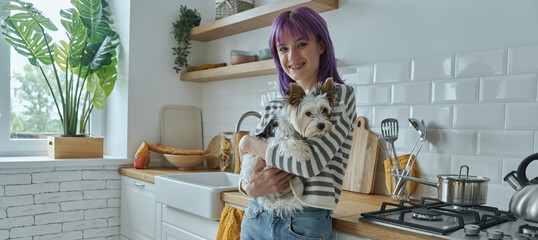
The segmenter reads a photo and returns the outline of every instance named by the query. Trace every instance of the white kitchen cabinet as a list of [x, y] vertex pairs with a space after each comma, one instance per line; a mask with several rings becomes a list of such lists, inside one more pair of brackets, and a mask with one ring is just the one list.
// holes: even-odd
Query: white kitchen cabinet
[[212, 220], [197, 216], [166, 205], [162, 204], [162, 240], [179, 240], [202, 239], [216, 239], [219, 223], [219, 221]]
[[121, 176], [121, 210], [120, 231], [122, 239], [141, 240], [151, 240], [156, 239], [156, 229], [160, 228], [156, 225], [160, 223], [160, 219], [157, 221], [157, 214], [154, 190], [156, 186], [152, 183], [132, 178], [125, 176]]

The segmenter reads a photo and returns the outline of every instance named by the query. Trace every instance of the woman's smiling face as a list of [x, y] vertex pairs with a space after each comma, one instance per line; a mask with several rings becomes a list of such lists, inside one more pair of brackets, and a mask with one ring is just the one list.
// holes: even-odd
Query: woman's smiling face
[[277, 42], [276, 46], [281, 66], [290, 78], [296, 81], [303, 89], [308, 90], [318, 82], [318, 78], [320, 55], [324, 53], [325, 45], [323, 41], [318, 42], [314, 36], [310, 35], [308, 39], [302, 37], [300, 33], [294, 30], [293, 34], [287, 32], [282, 35], [282, 42]]

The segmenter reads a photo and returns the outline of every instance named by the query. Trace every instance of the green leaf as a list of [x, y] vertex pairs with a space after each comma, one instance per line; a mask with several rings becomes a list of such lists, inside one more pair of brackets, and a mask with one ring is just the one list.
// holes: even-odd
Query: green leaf
[[92, 102], [93, 106], [97, 109], [102, 110], [106, 104], [106, 100], [107, 96], [106, 97], [105, 92], [100, 84], [100, 80], [97, 74], [93, 74], [88, 77], [87, 85], [86, 87], [88, 92], [91, 94], [92, 98]]
[[70, 49], [68, 51], [69, 63], [71, 67], [76, 67], [79, 65], [82, 58], [82, 54], [87, 41], [86, 29], [81, 20], [78, 11], [75, 9], [71, 8], [60, 11], [60, 13], [63, 18], [61, 21], [65, 29], [70, 40], [69, 45]]
[[50, 57], [55, 46], [51, 44], [51, 52], [48, 51], [46, 44], [45, 37], [49, 42], [53, 40], [48, 34], [41, 32], [37, 32], [27, 27], [22, 23], [11, 19], [11, 17], [7, 17], [4, 21], [3, 25], [1, 26], [5, 31], [1, 33], [5, 36], [5, 41], [14, 48], [20, 54], [28, 58], [30, 63], [35, 66], [37, 66], [37, 60], [46, 65], [50, 65], [52, 62]]
[[22, 13], [18, 13], [11, 16], [12, 19], [22, 22], [25, 22], [26, 26], [36, 31], [42, 31], [41, 27], [43, 27], [53, 31], [58, 31], [57, 27], [53, 24], [51, 20], [46, 17], [42, 15], [42, 12], [35, 8], [34, 8], [32, 4], [25, 3], [16, 1], [20, 6], [12, 5], [7, 5], [2, 8], [2, 10], [6, 9], [13, 11], [17, 10], [22, 11]]
[[117, 77], [117, 60], [115, 57], [115, 51], [111, 53], [114, 57], [111, 59], [111, 63], [109, 65], [102, 67], [97, 70], [96, 69], [95, 75], [100, 79], [99, 83], [103, 89], [105, 93], [105, 96], [108, 97], [114, 88]]
[[82, 65], [86, 66], [89, 65], [91, 70], [94, 70], [102, 66], [108, 65], [110, 64], [112, 55], [111, 52], [115, 50], [119, 43], [117, 35], [113, 37], [109, 36], [108, 35], [102, 43], [92, 43], [88, 44], [85, 52], [82, 57]]
[[101, 0], [80, 0], [76, 2], [76, 9], [80, 12], [80, 17], [84, 25], [87, 29], [87, 34], [91, 37], [96, 31], [96, 29], [102, 16], [102, 7]]

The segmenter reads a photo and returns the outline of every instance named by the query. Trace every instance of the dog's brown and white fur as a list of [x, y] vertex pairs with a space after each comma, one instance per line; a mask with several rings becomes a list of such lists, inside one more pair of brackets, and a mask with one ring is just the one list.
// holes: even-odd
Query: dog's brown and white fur
[[[328, 78], [323, 84], [319, 83], [313, 91], [305, 91], [299, 86], [294, 83], [290, 84], [290, 89], [283, 108], [277, 113], [278, 125], [275, 131], [275, 136], [268, 139], [269, 144], [274, 143], [279, 144], [280, 154], [287, 158], [292, 157], [295, 159], [309, 159], [310, 149], [305, 139], [312, 137], [320, 137], [327, 133], [332, 127], [332, 123], [328, 119], [334, 105], [335, 97], [335, 90], [332, 78]], [[290, 213], [298, 210], [302, 210], [303, 206], [295, 197], [290, 187], [288, 187], [276, 193], [257, 198], [258, 202], [267, 210], [279, 215], [283, 213]], [[241, 178], [248, 181], [253, 169], [260, 159], [252, 154], [246, 154], [241, 157], [242, 161], [241, 166]]]

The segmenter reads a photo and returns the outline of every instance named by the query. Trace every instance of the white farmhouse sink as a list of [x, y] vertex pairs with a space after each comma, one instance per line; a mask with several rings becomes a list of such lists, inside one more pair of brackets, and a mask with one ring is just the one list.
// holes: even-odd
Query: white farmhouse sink
[[237, 190], [238, 187], [239, 175], [237, 174], [225, 172], [201, 172], [199, 173], [186, 173], [163, 175], [157, 175], [155, 178], [155, 193], [156, 201], [164, 204], [208, 219], [219, 220], [224, 204], [220, 199], [220, 192], [227, 191]]

